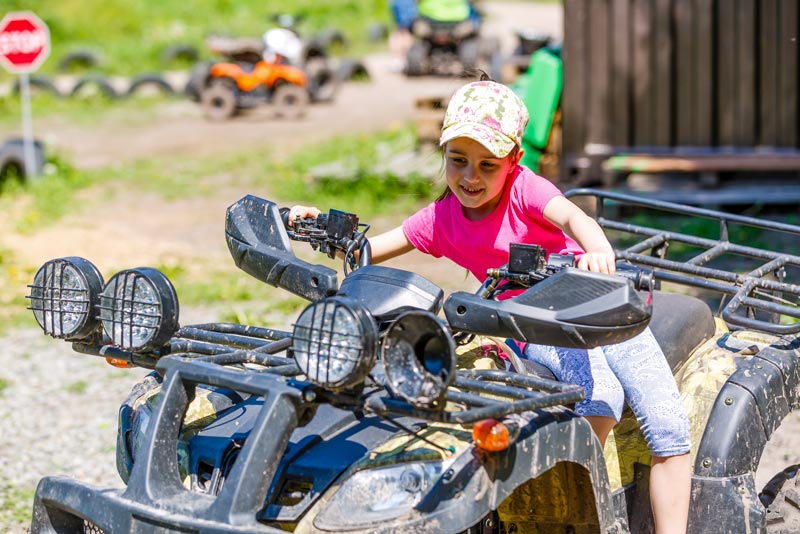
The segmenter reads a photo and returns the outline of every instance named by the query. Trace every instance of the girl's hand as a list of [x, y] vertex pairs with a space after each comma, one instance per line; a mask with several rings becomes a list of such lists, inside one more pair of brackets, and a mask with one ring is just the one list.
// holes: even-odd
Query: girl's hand
[[289, 212], [288, 219], [288, 227], [293, 227], [295, 218], [300, 217], [301, 219], [308, 218], [317, 218], [321, 213], [321, 211], [315, 207], [311, 207], [296, 205], [291, 207]]
[[578, 263], [579, 268], [591, 271], [609, 274], [615, 274], [615, 254], [611, 251], [604, 251], [602, 252], [587, 252], [582, 255]]

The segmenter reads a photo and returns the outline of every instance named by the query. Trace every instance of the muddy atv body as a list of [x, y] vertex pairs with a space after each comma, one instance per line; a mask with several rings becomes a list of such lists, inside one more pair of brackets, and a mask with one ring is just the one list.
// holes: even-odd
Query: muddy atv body
[[[236, 265], [259, 280], [310, 300], [289, 331], [230, 323], [178, 326], [177, 297], [165, 277], [145, 268], [122, 271], [106, 282], [86, 259], [64, 258], [44, 264], [31, 287], [31, 307], [46, 334], [70, 341], [76, 351], [155, 370], [136, 386], [120, 409], [117, 466], [126, 489], [98, 489], [69, 478], [45, 477], [37, 488], [31, 532], [220, 532], [371, 533], [652, 532], [647, 482], [650, 456], [636, 423], [626, 414], [602, 451], [587, 422], [570, 409], [583, 395], [582, 389], [547, 378], [547, 371], [518, 358], [508, 339], [578, 347], [615, 343], [651, 327], [675, 372], [692, 425], [694, 467], [689, 532], [792, 532], [798, 526], [795, 469], [791, 465], [760, 493], [753, 476], [767, 440], [799, 402], [798, 286], [792, 283], [799, 257], [729, 242], [728, 226], [741, 223], [800, 236], [799, 227], [582, 189], [569, 194], [592, 199], [598, 222], [619, 238], [617, 277], [573, 269], [569, 257], [548, 257], [532, 245], [513, 246], [508, 264], [491, 271], [489, 281], [475, 293], [456, 292], [445, 298], [441, 289], [415, 273], [371, 264], [366, 231], [355, 215], [334, 211], [314, 222], [297, 220], [289, 231], [276, 204], [249, 195], [229, 208], [225, 236]], [[721, 223], [721, 236], [717, 240], [616, 220], [608, 205], [670, 210]], [[335, 269], [296, 258], [290, 241], [303, 241], [330, 257], [345, 254], [341, 285]], [[757, 262], [742, 275], [710, 264], [728, 251]], [[718, 317], [705, 300], [676, 291], [675, 286], [697, 288], [726, 296]], [[503, 288], [523, 290], [513, 300], [494, 299]], [[686, 257], [669, 258], [667, 242], [675, 252], [698, 249]]]

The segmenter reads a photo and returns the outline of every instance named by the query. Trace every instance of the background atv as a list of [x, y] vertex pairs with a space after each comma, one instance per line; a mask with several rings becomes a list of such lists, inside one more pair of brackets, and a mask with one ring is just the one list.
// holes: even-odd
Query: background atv
[[262, 60], [253, 65], [236, 63], [218, 63], [211, 66], [205, 84], [200, 94], [201, 103], [206, 117], [212, 120], [222, 120], [232, 117], [241, 110], [265, 103], [270, 103], [279, 117], [298, 118], [303, 114], [309, 101], [307, 76], [301, 69], [281, 62], [269, 62]]
[[[46, 477], [36, 492], [32, 532], [130, 531], [299, 532], [647, 532], [652, 529], [647, 484], [649, 452], [629, 415], [616, 427], [603, 454], [587, 423], [567, 408], [582, 397], [580, 389], [533, 374], [547, 372], [517, 358], [503, 340], [510, 338], [569, 346], [593, 346], [631, 337], [649, 323], [674, 369], [691, 418], [695, 459], [689, 532], [789, 532], [798, 527], [795, 468], [790, 467], [759, 494], [752, 479], [767, 438], [798, 403], [798, 286], [794, 283], [800, 258], [730, 242], [734, 224], [800, 236], [799, 227], [582, 189], [569, 195], [591, 195], [598, 220], [616, 240], [619, 257], [653, 272], [620, 265], [620, 277], [573, 270], [568, 257], [545, 258], [535, 246], [513, 247], [508, 265], [490, 271], [489, 281], [474, 294], [457, 291], [444, 300], [441, 289], [413, 273], [371, 264], [365, 228], [354, 215], [335, 211], [316, 221], [296, 221], [288, 234], [275, 204], [248, 196], [229, 208], [225, 234], [236, 265], [255, 277], [312, 301], [288, 332], [253, 326], [218, 323], [178, 327], [177, 298], [165, 276], [148, 268], [120, 272], [106, 283], [86, 259], [66, 258], [45, 263], [31, 286], [31, 308], [46, 334], [72, 341], [74, 350], [157, 370], [136, 387], [119, 412], [118, 469], [128, 488], [122, 491], [92, 488], [72, 479]], [[668, 211], [719, 222], [721, 235], [716, 239], [616, 221], [611, 214], [643, 209]], [[344, 278], [340, 287], [334, 269], [297, 259], [289, 238], [307, 242], [330, 257], [345, 254]], [[702, 299], [672, 292], [678, 284], [724, 295], [717, 319]], [[728, 252], [751, 263], [739, 275], [715, 263]], [[514, 299], [499, 301], [490, 298], [505, 287], [525, 290]], [[520, 373], [505, 371], [502, 353]], [[660, 281], [665, 285], [650, 298], [648, 289]]]
[[410, 30], [415, 39], [406, 55], [406, 63], [404, 71], [407, 76], [437, 75], [456, 76], [475, 69], [481, 69], [488, 73], [495, 79], [501, 79], [502, 60], [499, 39], [481, 37], [481, 22], [472, 18], [460, 21], [438, 21], [420, 15], [412, 24]]
[[[280, 26], [266, 31], [262, 38], [236, 38], [213, 36], [206, 40], [209, 48], [213, 53], [226, 58], [227, 62], [219, 64], [202, 63], [195, 67], [186, 90], [189, 96], [203, 102], [207, 114], [212, 118], [226, 118], [230, 116], [230, 102], [237, 99], [240, 104], [234, 110], [269, 101], [277, 105], [279, 113], [286, 116], [296, 116], [302, 112], [307, 101], [326, 102], [333, 99], [338, 89], [339, 83], [327, 49], [334, 44], [344, 42], [344, 37], [338, 32], [330, 30], [312, 38], [302, 38], [297, 32], [298, 17], [277, 14], [272, 20]], [[210, 105], [203, 99], [214, 77], [225, 76], [236, 82], [224, 84], [227, 88], [218, 89], [210, 94]], [[274, 85], [278, 79], [283, 80], [276, 83], [289, 83], [305, 88], [306, 96], [293, 89], [284, 90], [285, 95], [274, 95]], [[281, 58], [264, 53], [271, 45]], [[231, 90], [235, 85], [239, 90], [238, 99], [231, 98]], [[225, 72], [215, 74], [214, 69]], [[276, 42], [275, 36], [284, 42]], [[273, 37], [272, 45], [267, 43]], [[240, 83], [240, 79], [248, 80]]]

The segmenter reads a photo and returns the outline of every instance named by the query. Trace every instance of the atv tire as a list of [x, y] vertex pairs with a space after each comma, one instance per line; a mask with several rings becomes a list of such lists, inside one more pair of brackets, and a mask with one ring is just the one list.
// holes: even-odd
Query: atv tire
[[120, 95], [108, 79], [101, 75], [95, 74], [88, 74], [82, 78], [74, 85], [69, 94], [70, 97], [87, 99], [98, 98], [105, 98], [109, 100], [118, 100]]
[[[31, 75], [29, 78], [29, 90], [31, 94], [35, 94], [36, 91], [43, 93], [47, 93], [56, 97], [61, 97], [63, 95], [52, 81], [47, 77], [39, 75]], [[21, 90], [21, 86], [18, 78], [14, 83], [12, 90], [14, 94], [19, 94]]]
[[429, 63], [430, 45], [423, 41], [415, 41], [409, 49], [407, 53], [405, 73], [408, 77], [422, 76], [428, 74], [430, 69]]
[[213, 79], [201, 92], [200, 99], [204, 114], [209, 120], [216, 121], [220, 121], [228, 119], [234, 116], [238, 111], [238, 100], [237, 89], [231, 80], [223, 79]]
[[168, 83], [164, 77], [159, 74], [143, 74], [133, 79], [125, 94], [126, 97], [131, 97], [136, 95], [144, 86], [145, 90], [149, 87], [158, 91], [166, 95], [171, 96], [175, 94], [174, 88]]
[[766, 534], [787, 534], [800, 532], [800, 477], [797, 476], [800, 464], [788, 467], [773, 477], [765, 486], [759, 495], [759, 499], [766, 509]]
[[305, 113], [309, 100], [309, 96], [308, 92], [304, 87], [291, 83], [282, 83], [276, 87], [272, 95], [271, 101], [277, 116], [282, 118], [291, 119], [295, 119], [300, 117]]
[[323, 58], [313, 58], [306, 63], [305, 69], [308, 79], [310, 97], [312, 102], [328, 102], [332, 101], [338, 89], [338, 80], [335, 72], [328, 66], [328, 62]]
[[463, 69], [469, 73], [478, 67], [481, 55], [481, 44], [478, 38], [471, 38], [463, 41], [458, 48], [458, 57]]

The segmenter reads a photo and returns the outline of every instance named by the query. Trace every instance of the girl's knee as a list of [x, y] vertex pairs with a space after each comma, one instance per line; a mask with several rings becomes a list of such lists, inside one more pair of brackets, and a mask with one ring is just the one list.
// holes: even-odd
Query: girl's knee
[[618, 421], [620, 420], [625, 403], [625, 396], [623, 388], [617, 380], [599, 380], [597, 379], [591, 382], [582, 384], [586, 392], [586, 398], [580, 403], [583, 413], [579, 412], [582, 415], [595, 415], [608, 417], [612, 417]]
[[676, 456], [688, 453], [691, 449], [690, 430], [688, 420], [684, 417], [681, 418], [670, 418], [653, 421], [647, 421], [641, 425], [641, 429], [651, 451], [654, 456], [663, 457]]

